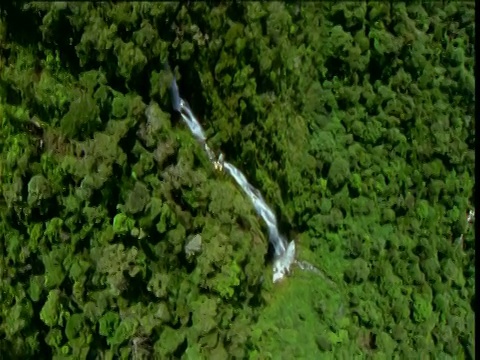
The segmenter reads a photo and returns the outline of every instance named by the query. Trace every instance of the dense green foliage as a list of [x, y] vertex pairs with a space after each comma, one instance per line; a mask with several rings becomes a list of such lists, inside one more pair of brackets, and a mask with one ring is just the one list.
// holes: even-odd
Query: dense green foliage
[[[331, 2], [288, 5], [276, 2], [208, 5], [204, 2], [181, 6], [174, 3], [42, 3], [2, 5], [0, 29], [0, 356], [7, 358], [132, 358], [237, 359], [399, 358], [472, 359], [474, 355], [474, 234], [464, 215], [473, 207], [474, 129], [474, 3]], [[225, 151], [226, 158], [240, 168], [276, 210], [284, 232], [297, 240], [298, 256], [317, 266], [324, 276], [298, 270], [279, 286], [272, 286], [265, 229], [242, 193], [230, 178], [215, 172], [186, 127], [171, 116], [164, 61], [174, 64], [181, 91], [204, 126], [212, 149]], [[201, 252], [185, 254], [185, 242], [200, 233]]]

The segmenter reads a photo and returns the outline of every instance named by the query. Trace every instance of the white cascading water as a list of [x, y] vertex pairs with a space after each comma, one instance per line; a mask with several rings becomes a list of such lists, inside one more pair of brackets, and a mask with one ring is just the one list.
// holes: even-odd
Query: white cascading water
[[264, 220], [267, 226], [269, 234], [269, 240], [273, 245], [275, 252], [273, 268], [273, 281], [276, 282], [289, 273], [291, 265], [295, 262], [295, 245], [292, 240], [288, 245], [286, 240], [279, 234], [276, 216], [264, 200], [259, 191], [252, 186], [241, 171], [231, 164], [223, 160], [223, 153], [217, 159], [214, 153], [206, 143], [206, 137], [201, 125], [196, 118], [187, 103], [180, 97], [178, 87], [174, 77], [170, 87], [173, 108], [180, 113], [183, 120], [190, 130], [193, 135], [202, 145], [208, 157], [217, 170], [224, 170], [230, 174], [247, 195], [251, 201], [257, 214]]
[[259, 191], [249, 184], [246, 178], [242, 172], [231, 164], [225, 161], [223, 164], [224, 169], [234, 178], [250, 199], [257, 213], [265, 222], [268, 228], [269, 234], [269, 239], [274, 247], [276, 256], [279, 256], [285, 252], [287, 247], [287, 243], [279, 234], [276, 218], [273, 212], [266, 203]]

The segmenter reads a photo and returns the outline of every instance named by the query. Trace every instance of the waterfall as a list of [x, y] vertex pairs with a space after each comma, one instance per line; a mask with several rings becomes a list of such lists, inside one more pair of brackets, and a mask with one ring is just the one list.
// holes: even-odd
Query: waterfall
[[202, 143], [205, 143], [206, 139], [204, 132], [200, 124], [193, 114], [187, 103], [181, 98], [179, 104], [181, 109], [180, 113], [182, 118], [189, 128], [192, 133], [196, 139]]
[[249, 184], [243, 173], [231, 164], [227, 162], [223, 162], [224, 169], [235, 179], [237, 183], [244, 191], [250, 199], [257, 213], [264, 221], [268, 227], [269, 235], [269, 240], [274, 247], [276, 256], [280, 256], [286, 251], [287, 245], [285, 240], [279, 235], [276, 217], [261, 195], [259, 191]]
[[[258, 190], [251, 185], [241, 171], [231, 164], [224, 161], [224, 157], [221, 153], [218, 158], [206, 143], [206, 137], [201, 125], [194, 115], [187, 102], [181, 98], [179, 92], [175, 77], [170, 85], [170, 90], [173, 109], [180, 113], [182, 119], [198, 142], [202, 145], [209, 159], [217, 170], [225, 170], [237, 183], [249, 198], [252, 203], [257, 214], [263, 219], [267, 226], [268, 230], [269, 240], [273, 245], [275, 253], [273, 268], [273, 281], [276, 282], [284, 277], [290, 270], [291, 265], [295, 262], [295, 245], [292, 240], [289, 244], [279, 232], [277, 221], [275, 214], [267, 204]], [[169, 69], [168, 64], [165, 69]]]

